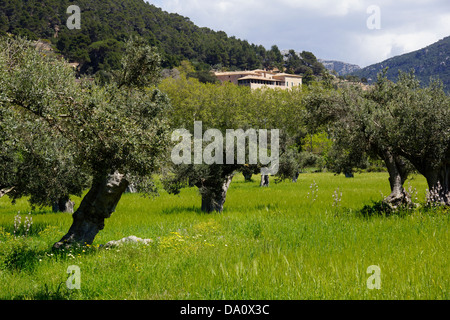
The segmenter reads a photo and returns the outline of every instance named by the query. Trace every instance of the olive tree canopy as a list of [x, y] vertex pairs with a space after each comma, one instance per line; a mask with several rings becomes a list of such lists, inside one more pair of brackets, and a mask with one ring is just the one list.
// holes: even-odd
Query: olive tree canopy
[[[0, 100], [2, 133], [0, 137], [3, 141], [2, 157], [8, 158], [8, 165], [1, 168], [5, 182], [17, 180], [17, 171], [12, 170], [17, 159], [27, 155], [31, 157], [31, 161], [38, 161], [37, 155], [48, 155], [59, 164], [66, 154], [71, 163], [69, 167], [77, 170], [92, 177], [91, 188], [73, 216], [73, 223], [69, 231], [54, 247], [76, 243], [92, 243], [96, 235], [104, 226], [104, 219], [110, 217], [132, 177], [147, 182], [158, 167], [160, 155], [166, 151], [169, 137], [165, 114], [169, 106], [168, 99], [155, 86], [160, 78], [159, 55], [154, 49], [135, 37], [129, 40], [120, 70], [116, 72], [112, 82], [100, 86], [94, 81], [76, 79], [72, 70], [64, 61], [46, 56], [35, 49], [30, 42], [20, 39], [16, 40], [7, 38], [1, 40], [0, 61]], [[28, 153], [23, 142], [28, 139], [33, 148], [39, 148], [38, 154]], [[35, 166], [33, 177], [41, 176], [40, 166]], [[43, 165], [44, 172], [50, 173], [49, 167]], [[19, 148], [15, 148], [15, 141], [20, 141]], [[141, 183], [142, 187], [151, 183]], [[29, 139], [33, 134], [37, 138]], [[46, 173], [44, 179], [50, 178]]]
[[328, 125], [334, 141], [332, 152], [334, 154], [337, 171], [346, 170], [361, 166], [366, 156], [378, 157], [384, 161], [389, 173], [391, 193], [384, 201], [393, 207], [409, 204], [410, 198], [403, 187], [409, 173], [414, 169], [424, 175], [428, 182], [430, 190], [434, 189], [439, 195], [439, 203], [450, 204], [449, 184], [450, 164], [450, 99], [444, 92], [438, 82], [433, 82], [428, 88], [421, 88], [413, 73], [406, 74], [400, 73], [397, 83], [387, 80], [385, 74], [381, 73], [376, 84], [366, 92], [353, 86], [336, 91], [320, 87], [313, 88], [306, 99], [305, 105], [308, 110], [310, 127], [316, 128]]

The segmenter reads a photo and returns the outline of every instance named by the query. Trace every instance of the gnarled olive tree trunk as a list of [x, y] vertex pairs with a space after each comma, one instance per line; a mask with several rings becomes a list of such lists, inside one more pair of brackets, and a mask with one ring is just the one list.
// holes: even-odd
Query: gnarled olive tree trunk
[[75, 202], [71, 201], [69, 197], [70, 196], [64, 196], [54, 203], [53, 204], [52, 208], [53, 212], [58, 213], [56, 212], [69, 213], [74, 213], [74, 210]]
[[269, 176], [270, 175], [261, 175], [261, 178], [260, 187], [269, 187], [269, 181], [270, 183]]
[[58, 242], [54, 244], [54, 248], [68, 247], [74, 244], [81, 244], [79, 245], [92, 244], [97, 233], [104, 228], [104, 220], [110, 217], [114, 211], [122, 195], [125, 191], [129, 183], [121, 173], [117, 173], [107, 175], [103, 177], [94, 178], [92, 186], [88, 193], [83, 199], [78, 209], [73, 215], [73, 222], [67, 234]]
[[408, 171], [406, 162], [399, 156], [394, 154], [387, 150], [383, 151], [383, 158], [389, 174], [389, 180], [391, 189], [391, 193], [388, 197], [384, 199], [384, 202], [394, 209], [400, 206], [405, 205], [411, 205], [411, 200], [403, 186], [408, 176]]
[[227, 192], [229, 188], [233, 178], [233, 174], [225, 176], [222, 180], [214, 181], [213, 185], [206, 185], [204, 184], [200, 191], [202, 198], [201, 211], [208, 213], [217, 212], [222, 213], [223, 209], [226, 198]]
[[436, 168], [431, 166], [428, 166], [419, 170], [425, 177], [427, 181], [428, 185], [429, 191], [434, 193], [434, 201], [438, 202], [444, 205], [450, 206], [450, 161], [447, 161], [440, 166]]

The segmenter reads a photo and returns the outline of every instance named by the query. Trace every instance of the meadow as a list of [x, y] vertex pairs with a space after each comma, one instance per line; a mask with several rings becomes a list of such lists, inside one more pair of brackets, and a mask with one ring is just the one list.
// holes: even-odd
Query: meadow
[[[0, 198], [0, 299], [153, 299], [230, 300], [251, 299], [274, 300], [333, 299], [449, 299], [449, 210], [421, 208], [389, 215], [376, 213], [372, 205], [389, 194], [388, 173], [361, 173], [350, 179], [328, 173], [301, 174], [296, 184], [289, 181], [276, 184], [271, 180], [270, 188], [260, 188], [257, 175], [252, 182], [245, 182], [240, 174], [231, 183], [223, 214], [205, 214], [200, 211], [200, 198], [195, 188], [182, 190], [181, 195], [173, 196], [161, 191], [160, 197], [146, 198], [138, 194], [124, 194], [112, 218], [107, 219], [105, 229], [99, 233], [92, 246], [55, 252], [50, 247], [66, 233], [72, 221], [71, 214], [53, 213], [49, 208], [37, 209], [29, 215], [30, 207], [25, 198], [12, 205], [6, 197]], [[113, 248], [106, 248], [101, 245], [130, 235], [153, 240], [150, 244], [134, 244]], [[70, 290], [66, 285], [68, 266], [79, 266], [81, 274], [81, 288]], [[426, 182], [422, 176], [412, 176], [404, 186], [417, 189], [418, 202], [424, 203]], [[367, 283], [371, 274], [366, 271], [371, 266], [378, 266], [380, 270], [381, 289], [369, 289]], [[33, 223], [27, 232], [25, 219], [31, 216]], [[20, 211], [20, 227], [16, 217]], [[342, 201], [336, 201], [335, 193]], [[79, 205], [80, 197], [74, 201]]]

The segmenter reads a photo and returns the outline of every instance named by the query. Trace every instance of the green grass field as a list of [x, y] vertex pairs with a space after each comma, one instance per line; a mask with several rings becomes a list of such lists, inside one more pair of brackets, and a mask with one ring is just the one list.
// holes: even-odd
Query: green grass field
[[[201, 214], [200, 209], [200, 197], [195, 189], [184, 189], [178, 197], [163, 193], [158, 198], [145, 198], [136, 194], [124, 194], [117, 209], [91, 247], [52, 253], [51, 247], [68, 229], [71, 223], [70, 214], [54, 214], [47, 210], [38, 210], [32, 213], [33, 225], [26, 237], [14, 235], [14, 218], [20, 210], [23, 224], [30, 207], [25, 199], [12, 206], [6, 196], [0, 200], [0, 299], [259, 299], [263, 300], [344, 299], [449, 299], [449, 209], [429, 210], [421, 209], [388, 216], [379, 215], [363, 216], [359, 210], [389, 194], [388, 177], [386, 173], [357, 174], [353, 180], [327, 173], [302, 174], [296, 184], [288, 181], [278, 184], [271, 182], [270, 188], [260, 188], [256, 176], [254, 182], [246, 184], [241, 176], [235, 177], [228, 194], [224, 212], [220, 214]], [[131, 235], [154, 239], [150, 245], [132, 245], [108, 249], [99, 246], [111, 240], [117, 240]], [[81, 290], [69, 290], [66, 285], [67, 267], [77, 265], [81, 272]], [[367, 285], [369, 267], [374, 265], [380, 268], [381, 289], [370, 290]], [[420, 176], [414, 176], [405, 185], [417, 188], [419, 201], [423, 202], [427, 182]], [[334, 206], [332, 194], [338, 186], [342, 194], [342, 201], [338, 207]], [[314, 180], [318, 187], [317, 194], [307, 195]]]

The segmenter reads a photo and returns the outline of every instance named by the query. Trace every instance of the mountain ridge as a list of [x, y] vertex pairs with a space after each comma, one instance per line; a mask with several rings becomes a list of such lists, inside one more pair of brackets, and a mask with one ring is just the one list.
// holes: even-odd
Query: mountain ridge
[[396, 56], [375, 64], [366, 67], [350, 74], [367, 79], [370, 84], [377, 80], [377, 74], [387, 67], [387, 78], [393, 81], [397, 80], [399, 71], [405, 72], [409, 72], [414, 69], [416, 77], [420, 80], [421, 84], [425, 86], [429, 84], [431, 78], [442, 81], [444, 88], [448, 92], [450, 92], [450, 35], [424, 48], [405, 54]]
[[334, 60], [330, 60], [318, 59], [318, 61], [322, 63], [325, 67], [325, 68], [331, 72], [335, 71], [339, 76], [344, 76], [352, 73], [361, 69], [361, 67], [355, 64], [352, 64], [345, 62]]

